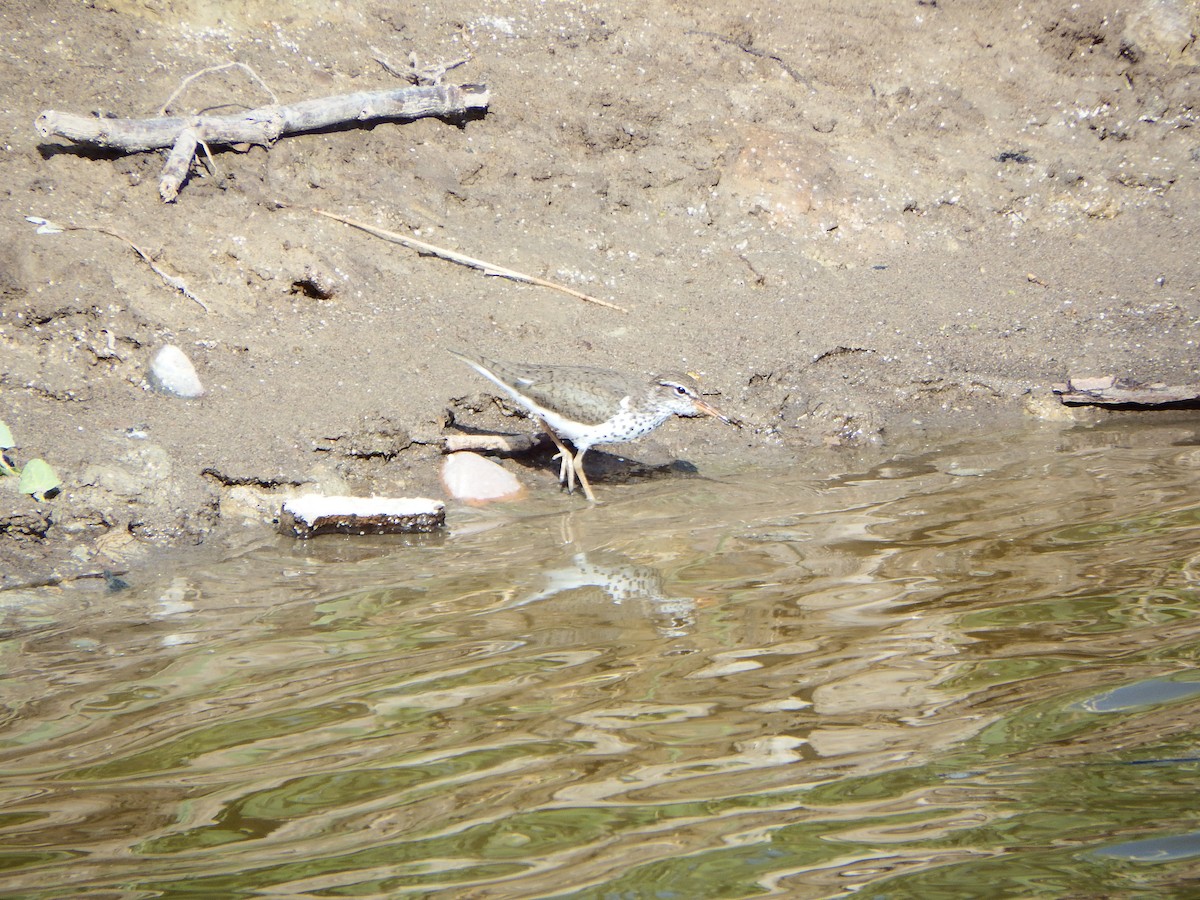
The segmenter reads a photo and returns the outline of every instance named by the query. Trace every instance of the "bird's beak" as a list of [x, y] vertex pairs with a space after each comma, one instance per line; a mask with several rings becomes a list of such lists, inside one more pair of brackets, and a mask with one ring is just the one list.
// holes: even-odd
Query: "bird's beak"
[[716, 418], [726, 424], [740, 427], [741, 423], [726, 416], [713, 406], [702, 399], [696, 398], [694, 402], [695, 407], [702, 413]]

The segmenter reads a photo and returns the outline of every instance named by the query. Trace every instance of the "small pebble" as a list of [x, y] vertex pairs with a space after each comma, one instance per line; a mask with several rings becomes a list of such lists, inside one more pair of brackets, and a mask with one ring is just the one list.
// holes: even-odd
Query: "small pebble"
[[204, 394], [204, 389], [192, 363], [179, 347], [172, 345], [165, 345], [155, 356], [151, 364], [148, 380], [152, 388], [161, 393], [186, 399], [198, 398]]
[[516, 498], [525, 490], [515, 476], [497, 464], [475, 453], [469, 452], [455, 452], [446, 456], [443, 463], [441, 477], [443, 485], [450, 496], [468, 503], [482, 503]]

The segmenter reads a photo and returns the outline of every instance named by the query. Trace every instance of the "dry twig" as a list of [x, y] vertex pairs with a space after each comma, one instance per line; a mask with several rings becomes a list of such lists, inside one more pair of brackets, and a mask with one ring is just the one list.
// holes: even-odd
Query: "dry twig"
[[233, 61], [210, 67], [197, 71], [183, 80], [179, 86], [168, 98], [159, 109], [159, 116], [165, 116], [169, 107], [186, 88], [193, 81], [202, 76], [227, 69], [237, 67], [248, 73], [252, 79], [256, 81], [270, 97], [272, 104], [278, 104], [278, 97], [260, 76], [247, 64]]
[[409, 237], [317, 208], [311, 208], [312, 212], [361, 230], [388, 241], [400, 244], [423, 254], [435, 256], [462, 265], [482, 271], [487, 275], [501, 277], [516, 281], [545, 287], [562, 292], [582, 300], [622, 312], [629, 312], [625, 308], [562, 285], [532, 276]]
[[199, 305], [208, 313], [208, 306], [195, 294], [190, 289], [182, 278], [169, 273], [157, 264], [149, 253], [128, 237], [105, 226], [69, 223], [64, 224], [53, 222], [42, 217], [26, 216], [26, 220], [38, 226], [37, 234], [54, 234], [70, 231], [89, 231], [113, 237], [125, 243], [170, 287], [178, 291]]
[[407, 68], [396, 66], [377, 49], [371, 46], [372, 57], [391, 75], [402, 78], [415, 85], [439, 85], [447, 72], [470, 61], [470, 55], [451, 61], [420, 66], [416, 52], [410, 53]]

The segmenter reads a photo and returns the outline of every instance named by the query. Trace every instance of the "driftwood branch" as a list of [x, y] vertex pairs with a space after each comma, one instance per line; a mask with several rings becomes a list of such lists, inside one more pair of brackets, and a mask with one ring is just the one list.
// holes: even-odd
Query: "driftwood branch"
[[434, 256], [481, 271], [485, 274], [553, 289], [585, 301], [622, 312], [628, 312], [625, 308], [554, 282], [532, 276], [409, 237], [317, 208], [311, 208], [312, 212], [394, 243], [413, 249], [422, 254]]
[[458, 118], [473, 110], [487, 109], [490, 98], [486, 85], [435, 85], [348, 94], [262, 107], [234, 115], [173, 116], [148, 119], [111, 119], [46, 110], [35, 119], [35, 129], [42, 138], [60, 137], [77, 144], [133, 152], [172, 147], [160, 181], [160, 194], [167, 203], [176, 198], [198, 144], [215, 145], [257, 144], [268, 146], [283, 135], [318, 130], [344, 124], [381, 119], [414, 119], [424, 117]]
[[1167, 385], [1160, 383], [1145, 384], [1127, 379], [1118, 379], [1112, 376], [1072, 378], [1066, 383], [1053, 385], [1052, 389], [1064, 404], [1149, 408], [1167, 406], [1200, 405], [1200, 385]]

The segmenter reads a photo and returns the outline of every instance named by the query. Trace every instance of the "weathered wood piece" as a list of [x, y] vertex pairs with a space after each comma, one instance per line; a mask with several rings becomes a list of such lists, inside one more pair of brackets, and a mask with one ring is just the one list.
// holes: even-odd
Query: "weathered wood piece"
[[470, 110], [486, 108], [490, 98], [488, 88], [482, 85], [438, 85], [356, 93], [263, 107], [235, 115], [213, 116], [166, 117], [151, 119], [115, 119], [84, 116], [47, 109], [35, 119], [35, 127], [41, 138], [62, 137], [75, 143], [134, 152], [173, 146], [186, 128], [195, 129], [198, 139], [210, 144], [225, 145], [243, 143], [268, 145], [283, 135], [320, 129], [351, 122], [386, 118], [409, 119], [433, 116], [461, 116]]
[[168, 147], [173, 148], [160, 182], [160, 193], [168, 203], [177, 195], [197, 145], [271, 144], [281, 136], [377, 119], [456, 118], [487, 107], [491, 97], [486, 85], [451, 85], [413, 86], [398, 89], [355, 93], [307, 100], [289, 104], [274, 104], [233, 115], [172, 116], [149, 119], [100, 118], [45, 109], [35, 120], [35, 129], [42, 138], [62, 137], [73, 143], [128, 152], [137, 152]]
[[444, 451], [448, 453], [464, 451], [482, 451], [512, 454], [519, 454], [528, 452], [536, 446], [547, 442], [544, 435], [534, 435], [499, 433], [456, 433], [444, 437]]
[[1052, 384], [1052, 389], [1064, 404], [1155, 408], [1165, 406], [1200, 404], [1200, 385], [1168, 385], [1161, 383], [1143, 383], [1128, 379], [1119, 379], [1113, 376], [1071, 378], [1064, 384]]
[[279, 529], [284, 535], [305, 538], [330, 533], [355, 534], [361, 535], [418, 532], [432, 532], [445, 526], [445, 510], [443, 502], [423, 498], [401, 499], [326, 496], [310, 494], [285, 502], [282, 507], [279, 522]]

